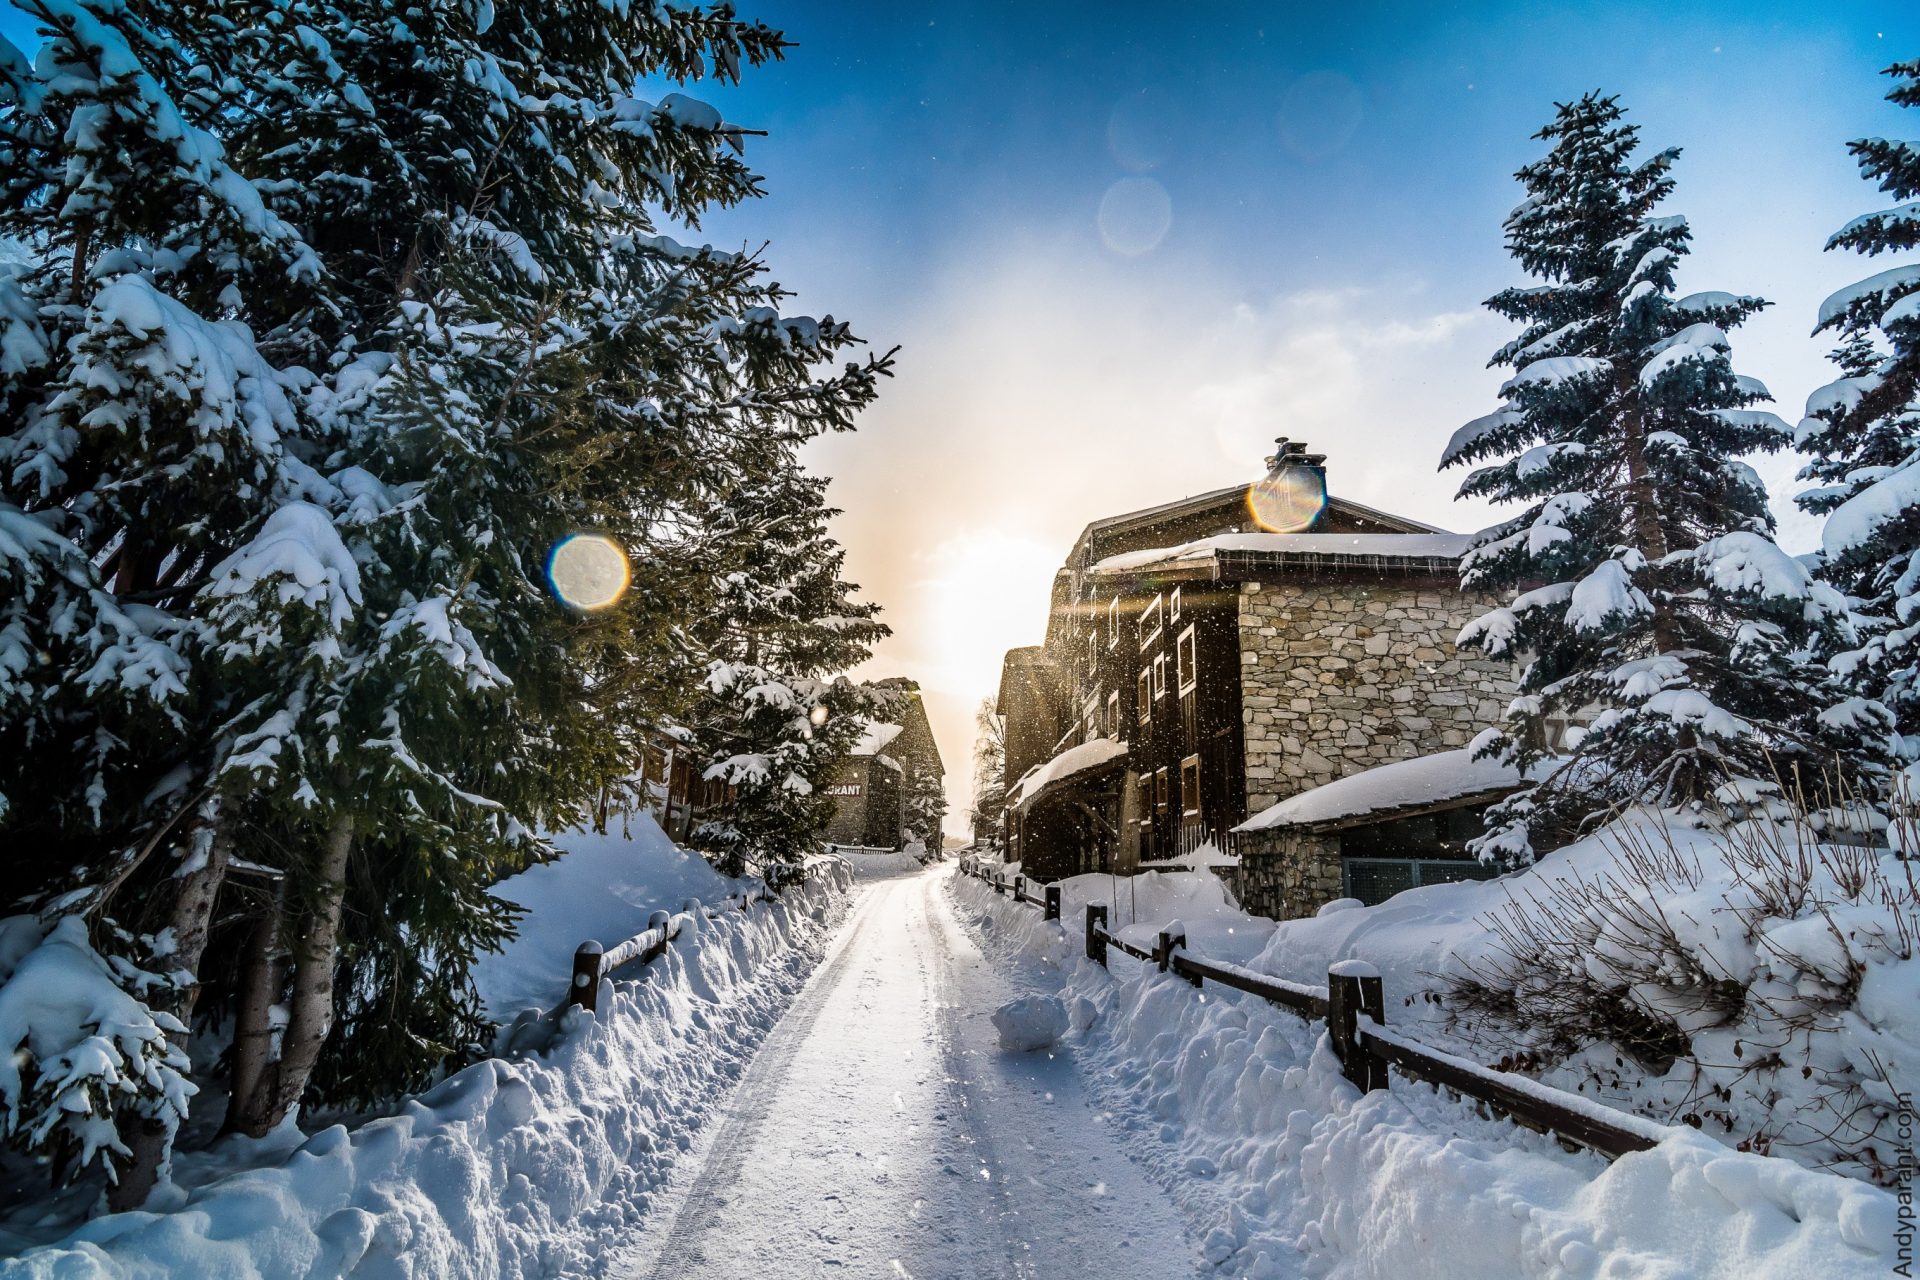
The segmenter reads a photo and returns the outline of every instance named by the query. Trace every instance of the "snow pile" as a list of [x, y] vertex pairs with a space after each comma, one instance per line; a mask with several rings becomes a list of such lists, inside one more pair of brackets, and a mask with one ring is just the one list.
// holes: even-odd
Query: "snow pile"
[[615, 819], [607, 833], [576, 829], [551, 837], [562, 856], [501, 881], [490, 890], [491, 895], [524, 908], [517, 933], [500, 952], [482, 955], [474, 965], [474, 980], [489, 1016], [503, 1024], [524, 1008], [552, 1009], [569, 990], [574, 952], [583, 941], [594, 940], [608, 948], [646, 929], [655, 910], [679, 911], [690, 898], [714, 905], [731, 893], [742, 893], [756, 881], [724, 879], [705, 858], [676, 847], [649, 815], [623, 820]]
[[391, 1115], [349, 1129], [336, 1125], [304, 1140], [292, 1152], [237, 1141], [184, 1161], [179, 1174], [191, 1193], [175, 1211], [126, 1213], [94, 1219], [62, 1241], [0, 1264], [0, 1277], [108, 1277], [143, 1280], [190, 1276], [287, 1278], [312, 1276], [523, 1277], [596, 1271], [596, 1262], [627, 1240], [691, 1134], [701, 1126], [816, 964], [845, 903], [850, 874], [837, 860], [774, 903], [690, 923], [661, 959], [603, 990], [599, 1015], [569, 1013], [564, 1034], [549, 1054], [476, 1063]]
[[[1897, 1205], [1892, 1195], [1857, 1181], [1721, 1146], [1700, 1134], [1682, 1133], [1653, 1150], [1608, 1164], [1397, 1076], [1390, 1090], [1361, 1095], [1344, 1079], [1319, 1028], [1263, 1000], [1213, 986], [1196, 993], [1186, 982], [1116, 953], [1109, 972], [1083, 959], [1077, 922], [1048, 923], [972, 881], [956, 877], [952, 889], [963, 910], [991, 920], [986, 946], [1047, 974], [1069, 1004], [1088, 1000], [1096, 1012], [1080, 1034], [1077, 1055], [1096, 1097], [1131, 1136], [1129, 1149], [1202, 1226], [1203, 1249], [1222, 1274], [1259, 1280], [1305, 1274], [1341, 1280], [1411, 1274], [1434, 1280], [1605, 1275], [1740, 1280], [1819, 1275], [1831, 1279], [1887, 1275], [1895, 1261]], [[1351, 908], [1328, 914], [1328, 922], [1368, 915]], [[1403, 1017], [1389, 976], [1389, 1016]]]
[[992, 1014], [991, 1020], [998, 1033], [1000, 1046], [1008, 1052], [1021, 1053], [1052, 1048], [1069, 1029], [1069, 1015], [1065, 1003], [1056, 996], [1037, 994], [1020, 997], [1002, 1006]]

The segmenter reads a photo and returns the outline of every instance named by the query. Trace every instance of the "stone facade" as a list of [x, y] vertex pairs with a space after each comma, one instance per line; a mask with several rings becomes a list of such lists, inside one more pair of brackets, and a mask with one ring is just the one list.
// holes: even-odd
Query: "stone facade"
[[[1510, 664], [1459, 655], [1452, 642], [1462, 626], [1496, 604], [1489, 596], [1461, 592], [1438, 582], [1307, 582], [1243, 583], [1238, 597], [1247, 812], [1254, 815], [1287, 796], [1381, 764], [1463, 746], [1501, 715], [1514, 690]], [[1339, 875], [1335, 858], [1332, 896], [1338, 896]]]
[[1281, 921], [1310, 916], [1327, 903], [1344, 896], [1340, 838], [1338, 833], [1318, 833], [1292, 828], [1250, 833], [1242, 847], [1236, 894], [1242, 904], [1251, 910]]

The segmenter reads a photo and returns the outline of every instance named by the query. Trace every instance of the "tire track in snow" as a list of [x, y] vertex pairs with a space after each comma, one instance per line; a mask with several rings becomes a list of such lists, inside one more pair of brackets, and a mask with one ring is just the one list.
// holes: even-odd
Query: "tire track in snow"
[[931, 955], [935, 1010], [951, 1110], [965, 1131], [964, 1140], [982, 1163], [995, 1231], [1006, 1257], [1007, 1276], [1022, 1280], [1039, 1274], [1008, 1227], [1019, 1219], [1013, 1203], [988, 1128], [982, 1121], [984, 1101], [970, 1080], [971, 1073], [962, 1047], [959, 993], [954, 975], [957, 963], [952, 950], [953, 928], [934, 919], [938, 907], [932, 899], [939, 890], [936, 880], [926, 878], [917, 905], [929, 944], [925, 952]]
[[727, 1193], [738, 1184], [741, 1172], [758, 1149], [759, 1139], [792, 1062], [811, 1035], [822, 1012], [858, 953], [857, 940], [872, 922], [881, 894], [868, 890], [835, 946], [833, 957], [819, 967], [751, 1061], [728, 1106], [727, 1116], [666, 1232], [662, 1251], [647, 1274], [648, 1280], [678, 1280], [706, 1263], [701, 1246], [707, 1234], [720, 1226], [729, 1201]]

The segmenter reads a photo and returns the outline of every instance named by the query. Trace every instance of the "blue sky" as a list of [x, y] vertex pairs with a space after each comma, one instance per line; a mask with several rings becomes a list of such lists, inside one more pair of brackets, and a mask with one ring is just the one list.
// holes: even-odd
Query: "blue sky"
[[[1848, 137], [1920, 128], [1882, 100], [1885, 64], [1920, 52], [1920, 11], [1910, 5], [1363, 5], [1053, 6], [769, 4], [755, 8], [799, 42], [787, 61], [713, 97], [732, 119], [771, 130], [750, 153], [768, 177], [769, 198], [703, 228], [718, 243], [770, 239], [769, 259], [805, 307], [851, 317], [876, 343], [903, 343], [898, 380], [855, 437], [824, 443], [815, 460], [835, 478], [852, 573], [887, 605], [897, 631], [876, 666], [922, 678], [950, 766], [965, 764], [968, 704], [992, 689], [1001, 650], [1041, 638], [1049, 578], [1081, 525], [1095, 517], [1250, 478], [1273, 435], [1303, 436], [1328, 453], [1333, 491], [1458, 529], [1480, 528], [1497, 513], [1451, 502], [1458, 477], [1435, 474], [1435, 458], [1454, 426], [1491, 408], [1500, 376], [1484, 367], [1507, 330], [1478, 304], [1519, 277], [1502, 249], [1501, 220], [1519, 197], [1511, 173], [1542, 149], [1531, 137], [1561, 101], [1592, 87], [1620, 93], [1651, 147], [1682, 146], [1673, 211], [1688, 214], [1697, 240], [1681, 286], [1760, 293], [1778, 304], [1734, 338], [1738, 366], [1768, 383], [1789, 422], [1826, 374], [1825, 343], [1808, 337], [1818, 300], [1867, 270], [1821, 248], [1827, 234], [1876, 201], [1843, 149]], [[1813, 531], [1781, 501], [1784, 540], [1806, 547]], [[1760, 464], [1783, 499], [1792, 491], [1790, 461]]]
[[[1689, 215], [1697, 240], [1680, 285], [1763, 294], [1779, 304], [1734, 337], [1737, 366], [1767, 382], [1789, 421], [1826, 374], [1825, 343], [1808, 337], [1818, 300], [1869, 269], [1820, 249], [1827, 234], [1877, 201], [1843, 150], [1848, 137], [1920, 130], [1883, 101], [1885, 64], [1920, 53], [1920, 6], [1905, 4], [1267, 5], [740, 3], [788, 32], [798, 48], [736, 89], [699, 88], [735, 122], [769, 130], [747, 153], [767, 178], [768, 198], [712, 219], [695, 238], [759, 245], [802, 309], [847, 317], [878, 345], [902, 344], [898, 377], [855, 435], [818, 445], [813, 462], [832, 476], [852, 575], [886, 606], [895, 631], [873, 668], [921, 678], [960, 801], [974, 701], [992, 691], [1003, 649], [1040, 639], [1050, 574], [1087, 520], [1252, 477], [1275, 434], [1305, 437], [1327, 454], [1333, 491], [1458, 529], [1481, 527], [1495, 513], [1450, 502], [1458, 477], [1435, 474], [1435, 458], [1454, 427], [1492, 407], [1499, 376], [1483, 366], [1507, 332], [1479, 303], [1519, 277], [1502, 250], [1500, 225], [1554, 103], [1594, 87], [1621, 94], [1649, 145], [1684, 147], [1672, 211]], [[1784, 541], [1804, 548], [1813, 531], [1781, 501]], [[1784, 500], [1793, 466], [1779, 460], [1760, 467]], [[18, 35], [18, 15], [0, 9], [0, 29]]]

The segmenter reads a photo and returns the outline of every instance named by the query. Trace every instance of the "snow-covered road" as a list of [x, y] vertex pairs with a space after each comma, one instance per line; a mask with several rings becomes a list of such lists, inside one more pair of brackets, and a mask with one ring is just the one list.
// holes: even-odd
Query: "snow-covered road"
[[1165, 1280], [1197, 1272], [1200, 1256], [1171, 1200], [1124, 1155], [1115, 1132], [1090, 1105], [1065, 1055], [1002, 1053], [988, 1017], [1015, 992], [963, 933], [941, 884], [951, 868], [866, 885], [827, 958], [758, 1054], [717, 1124], [710, 1126], [682, 1160], [633, 1247], [614, 1258], [605, 1275], [626, 1280], [779, 1280], [824, 1274], [906, 1280], [1097, 1275], [1113, 1280]]

